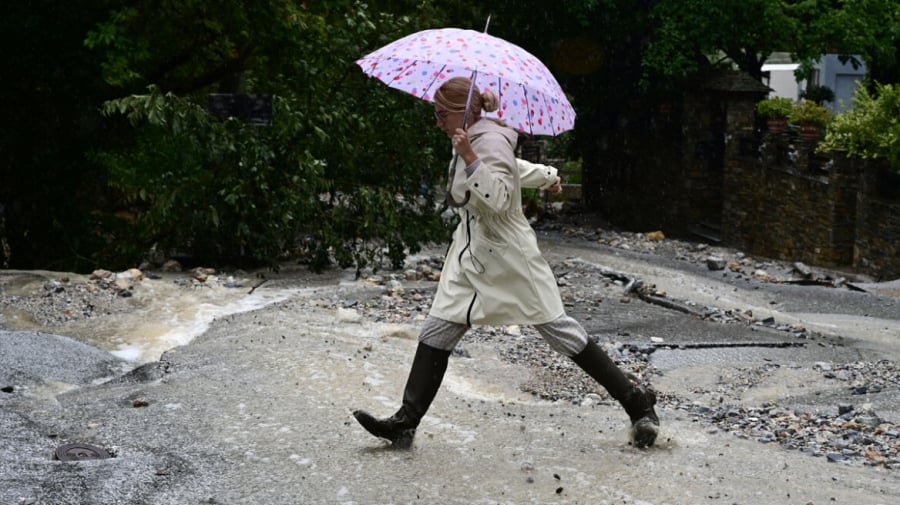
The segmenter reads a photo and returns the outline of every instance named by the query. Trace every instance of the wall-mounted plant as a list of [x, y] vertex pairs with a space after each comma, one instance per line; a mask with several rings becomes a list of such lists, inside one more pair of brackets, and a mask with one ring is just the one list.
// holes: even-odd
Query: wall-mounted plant
[[800, 125], [800, 133], [802, 138], [809, 143], [817, 142], [821, 136], [822, 130], [826, 128], [833, 118], [831, 110], [821, 105], [809, 100], [804, 100], [795, 104], [791, 112], [790, 119], [792, 123]]
[[759, 101], [756, 106], [756, 111], [759, 117], [763, 119], [783, 118], [787, 118], [792, 111], [793, 103], [790, 99], [781, 97], [772, 97]]
[[773, 97], [762, 100], [756, 104], [756, 109], [757, 115], [761, 118], [766, 120], [767, 128], [770, 134], [777, 135], [783, 133], [786, 127], [787, 121], [792, 109], [793, 103], [790, 99], [781, 97]]
[[833, 118], [831, 110], [811, 100], [804, 100], [794, 104], [789, 117], [792, 123], [801, 125], [814, 125], [823, 128], [827, 126]]

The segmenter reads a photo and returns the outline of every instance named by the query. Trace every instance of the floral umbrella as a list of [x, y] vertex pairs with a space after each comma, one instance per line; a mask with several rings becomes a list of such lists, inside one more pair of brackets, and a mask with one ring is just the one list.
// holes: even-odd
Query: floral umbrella
[[535, 135], [556, 135], [574, 128], [575, 112], [555, 78], [537, 58], [516, 45], [485, 33], [453, 28], [443, 28], [420, 31], [397, 40], [363, 57], [356, 62], [367, 75], [377, 78], [392, 88], [396, 88], [428, 101], [433, 101], [433, 94], [446, 80], [456, 76], [471, 78], [482, 91], [492, 90], [500, 99], [499, 111], [485, 115], [497, 117], [518, 130]]

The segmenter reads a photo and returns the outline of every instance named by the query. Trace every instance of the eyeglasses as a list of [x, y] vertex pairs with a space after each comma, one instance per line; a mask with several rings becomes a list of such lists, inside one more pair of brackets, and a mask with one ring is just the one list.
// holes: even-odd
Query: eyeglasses
[[441, 110], [443, 111], [436, 111], [434, 112], [434, 116], [437, 121], [442, 122], [442, 123], [446, 121], [448, 117], [450, 112], [445, 110]]

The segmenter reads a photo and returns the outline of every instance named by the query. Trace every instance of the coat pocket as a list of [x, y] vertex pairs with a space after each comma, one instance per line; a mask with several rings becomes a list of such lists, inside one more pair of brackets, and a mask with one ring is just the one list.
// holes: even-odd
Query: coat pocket
[[504, 265], [504, 257], [509, 246], [507, 242], [492, 240], [484, 236], [480, 236], [472, 240], [471, 249], [471, 254], [467, 262], [466, 269], [479, 275], [484, 281], [489, 282], [497, 277], [502, 276], [505, 270]]
[[472, 245], [474, 253], [484, 253], [498, 258], [504, 255], [509, 246], [508, 242], [487, 238], [486, 236], [482, 236], [474, 240]]

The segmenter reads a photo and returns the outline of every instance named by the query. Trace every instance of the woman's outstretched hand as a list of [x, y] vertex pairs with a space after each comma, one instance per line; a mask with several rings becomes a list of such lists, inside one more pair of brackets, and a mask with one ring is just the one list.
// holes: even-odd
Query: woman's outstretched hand
[[552, 194], [557, 194], [561, 192], [562, 190], [561, 184], [561, 180], [558, 176], [555, 182], [550, 186], [548, 186], [545, 190]]

